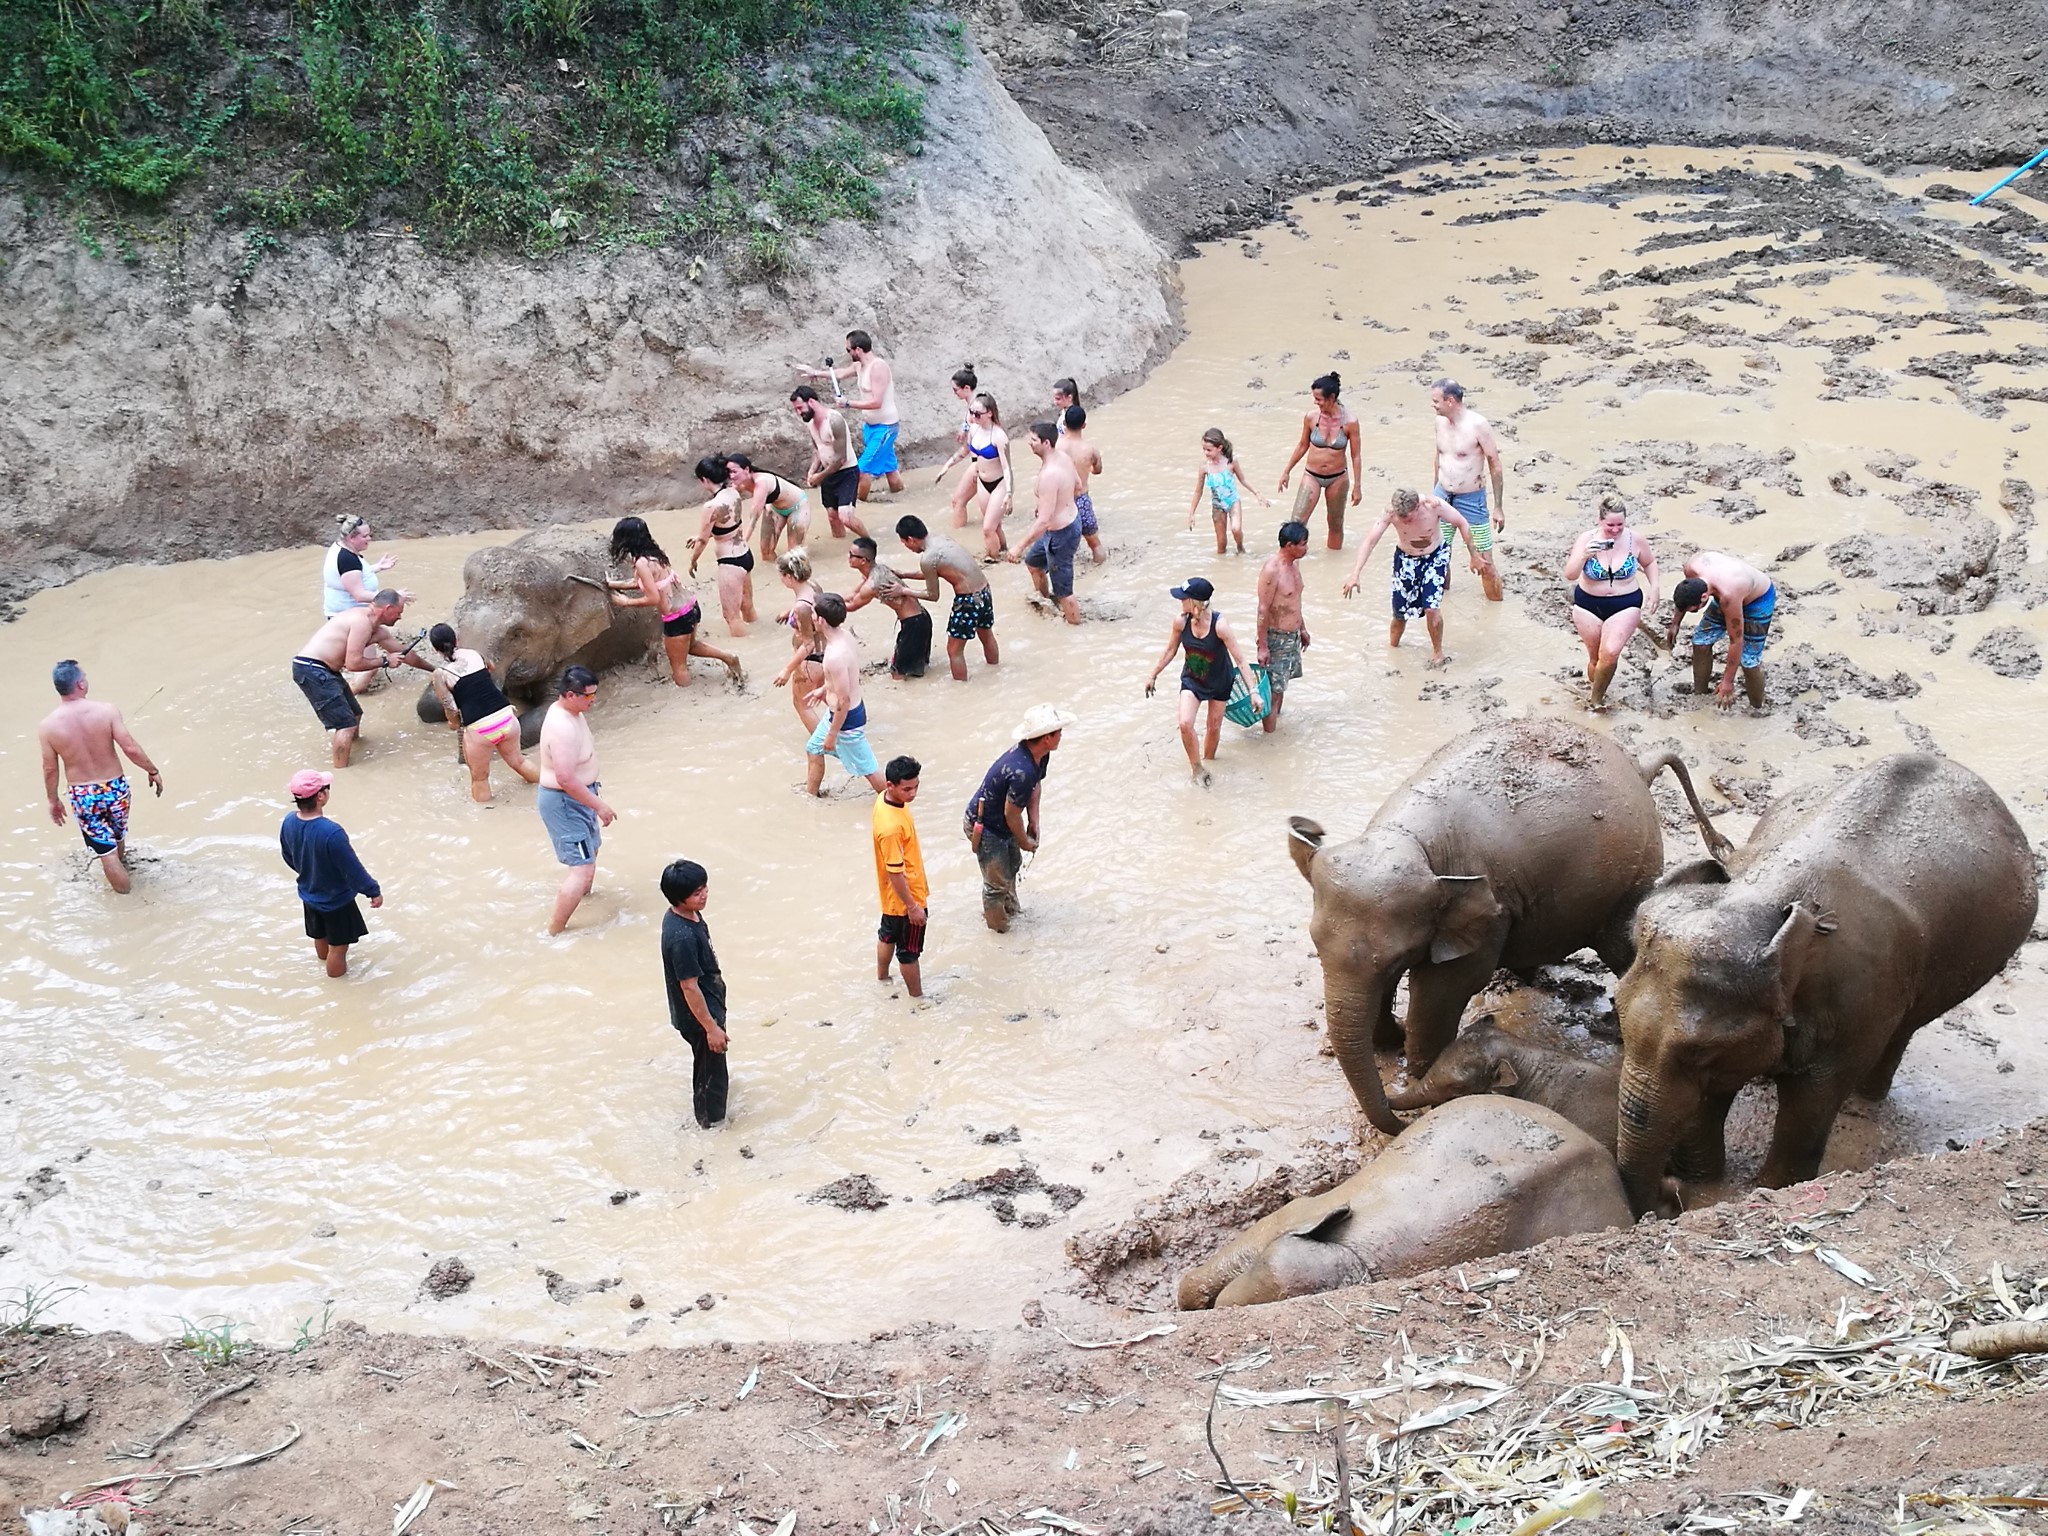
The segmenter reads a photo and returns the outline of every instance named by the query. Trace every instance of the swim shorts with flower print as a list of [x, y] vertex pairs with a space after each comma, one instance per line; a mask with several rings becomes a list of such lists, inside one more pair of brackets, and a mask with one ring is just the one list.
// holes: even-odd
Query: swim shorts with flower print
[[1430, 553], [1418, 556], [1397, 548], [1393, 557], [1391, 598], [1393, 617], [1399, 620], [1418, 618], [1440, 607], [1448, 588], [1451, 549], [1448, 541], [1442, 541]]
[[68, 786], [68, 797], [77, 827], [87, 847], [98, 856], [111, 853], [125, 838], [131, 804], [130, 787], [125, 775], [103, 783], [72, 784]]

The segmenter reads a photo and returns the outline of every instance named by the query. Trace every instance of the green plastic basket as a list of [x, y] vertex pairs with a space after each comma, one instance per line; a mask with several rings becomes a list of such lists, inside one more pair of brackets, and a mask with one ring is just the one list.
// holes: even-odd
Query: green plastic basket
[[1239, 726], [1252, 727], [1271, 709], [1272, 693], [1269, 673], [1263, 665], [1252, 663], [1250, 670], [1256, 683], [1259, 697], [1260, 715], [1253, 715], [1251, 694], [1245, 685], [1242, 674], [1238, 675], [1225, 711], [1226, 718]]

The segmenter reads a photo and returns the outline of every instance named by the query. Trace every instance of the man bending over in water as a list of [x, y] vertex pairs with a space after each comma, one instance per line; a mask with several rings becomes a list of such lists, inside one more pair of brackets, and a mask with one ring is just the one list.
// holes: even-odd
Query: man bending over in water
[[999, 661], [999, 648], [994, 631], [995, 615], [992, 587], [974, 559], [958, 544], [946, 538], [933, 536], [920, 518], [909, 514], [898, 520], [895, 531], [906, 549], [919, 557], [920, 573], [926, 584], [922, 594], [924, 601], [937, 602], [941, 577], [955, 589], [947, 626], [947, 656], [952, 677], [957, 681], [967, 681], [966, 641], [979, 638], [987, 664], [994, 667]]
[[89, 700], [87, 680], [78, 661], [66, 659], [53, 668], [52, 680], [61, 702], [39, 725], [38, 734], [49, 812], [54, 825], [65, 824], [66, 802], [58, 796], [60, 763], [66, 780], [66, 797], [85, 845], [97, 857], [109, 886], [120, 895], [132, 889], [125, 856], [125, 836], [130, 808], [130, 788], [121, 764], [122, 753], [145, 772], [158, 798], [162, 792], [161, 773], [128, 729], [118, 707]]
[[[1667, 630], [1666, 648], [1674, 650], [1680, 622], [1685, 614], [1705, 604], [1692, 638], [1692, 665], [1695, 695], [1705, 696], [1711, 678], [1715, 643], [1728, 639], [1727, 666], [1714, 690], [1717, 707], [1726, 710], [1733, 705], [1735, 676], [1739, 664], [1748, 701], [1755, 710], [1764, 708], [1764, 671], [1760, 663], [1776, 601], [1775, 585], [1767, 574], [1735, 556], [1704, 550], [1683, 562], [1684, 578], [1673, 591], [1674, 611]], [[1731, 639], [1726, 615], [1740, 613], [1741, 640]]]
[[[1491, 553], [1495, 531], [1505, 532], [1504, 475], [1497, 436], [1486, 418], [1465, 406], [1463, 386], [1445, 377], [1431, 387], [1430, 398], [1435, 415], [1434, 494], [1463, 513], [1471, 533], [1468, 541], [1479, 555]], [[1490, 562], [1482, 568], [1475, 557], [1473, 569], [1479, 574], [1486, 599], [1497, 602], [1503, 599], [1502, 586]], [[1482, 468], [1490, 473], [1493, 497], [1491, 513], [1482, 481]]]
[[826, 706], [807, 742], [807, 789], [812, 796], [823, 797], [824, 756], [834, 755], [851, 776], [864, 777], [878, 795], [886, 785], [875, 755], [866, 740], [867, 714], [861, 692], [859, 652], [853, 633], [844, 627], [848, 610], [845, 602], [837, 593], [820, 593], [813, 606], [825, 636], [823, 661], [824, 685], [810, 700]]
[[896, 571], [878, 563], [876, 542], [864, 536], [853, 541], [848, 554], [848, 563], [861, 579], [858, 589], [845, 601], [849, 614], [873, 602], [879, 602], [897, 615], [899, 622], [889, 668], [892, 678], [922, 678], [929, 664], [933, 628], [930, 615], [924, 611], [922, 595], [911, 590]]
[[1257, 652], [1259, 663], [1266, 667], [1273, 700], [1261, 723], [1266, 734], [1275, 731], [1282, 708], [1287, 684], [1302, 675], [1301, 654], [1310, 644], [1302, 609], [1303, 582], [1298, 563], [1305, 557], [1309, 536], [1307, 524], [1291, 520], [1278, 529], [1279, 550], [1262, 565], [1258, 581]]
[[1427, 667], [1441, 667], [1449, 659], [1442, 649], [1443, 624], [1440, 610], [1449, 580], [1450, 545], [1446, 530], [1454, 526], [1465, 539], [1475, 570], [1491, 571], [1491, 558], [1477, 550], [1472, 527], [1453, 505], [1432, 495], [1422, 496], [1406, 488], [1394, 491], [1387, 511], [1380, 514], [1341, 589], [1347, 599], [1358, 589], [1360, 574], [1381, 537], [1392, 527], [1396, 535], [1391, 584], [1392, 616], [1389, 633], [1389, 647], [1399, 647], [1409, 619], [1423, 617], [1433, 649]]
[[344, 679], [344, 673], [387, 671], [402, 664], [431, 673], [434, 664], [416, 654], [395, 636], [390, 627], [401, 617], [410, 595], [392, 587], [378, 590], [367, 607], [348, 608], [327, 620], [294, 657], [290, 675], [330, 735], [333, 767], [346, 768], [360, 728], [362, 707]]

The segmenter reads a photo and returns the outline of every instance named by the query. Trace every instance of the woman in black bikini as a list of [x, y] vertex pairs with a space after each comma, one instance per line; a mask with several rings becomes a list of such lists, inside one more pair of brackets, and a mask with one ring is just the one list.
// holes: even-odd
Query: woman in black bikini
[[[1203, 762], [1216, 757], [1225, 708], [1237, 678], [1241, 676], [1258, 711], [1259, 690], [1231, 629], [1221, 614], [1209, 608], [1214, 589], [1208, 579], [1196, 577], [1170, 591], [1180, 603], [1180, 614], [1145, 686], [1146, 697], [1153, 696], [1158, 676], [1178, 651], [1183, 657], [1178, 710], [1179, 732], [1195, 783], [1206, 786], [1211, 777]], [[1195, 725], [1197, 714], [1206, 707], [1207, 713], [1202, 743], [1198, 746]]]
[[731, 636], [744, 636], [747, 624], [757, 620], [751, 575], [755, 562], [748, 544], [748, 529], [743, 521], [738, 490], [732, 486], [724, 457], [709, 456], [700, 459], [694, 470], [707, 495], [698, 535], [687, 542], [691, 552], [689, 574], [694, 580], [701, 555], [708, 545], [716, 555], [716, 578], [723, 616]]
[[1360, 427], [1356, 416], [1340, 404], [1340, 377], [1334, 370], [1312, 381], [1314, 410], [1305, 414], [1299, 440], [1278, 482], [1277, 491], [1284, 495], [1295, 464], [1302, 463], [1304, 477], [1294, 505], [1294, 519], [1307, 523], [1319, 499], [1326, 513], [1327, 547], [1332, 550], [1343, 548], [1345, 504], [1358, 505], [1362, 494], [1361, 444]]
[[461, 731], [461, 755], [470, 773], [472, 801], [482, 804], [492, 800], [489, 772], [494, 754], [530, 785], [539, 783], [539, 770], [526, 761], [520, 749], [520, 722], [516, 711], [494, 680], [488, 663], [473, 649], [459, 648], [456, 630], [446, 624], [437, 624], [429, 630], [428, 641], [442, 659], [434, 668], [430, 679], [451, 727]]
[[1598, 525], [1578, 535], [1563, 569], [1564, 577], [1574, 583], [1571, 616], [1587, 653], [1588, 708], [1604, 711], [1607, 691], [1626, 645], [1644, 620], [1654, 616], [1658, 600], [1655, 556], [1648, 542], [1627, 526], [1627, 507], [1619, 497], [1609, 493], [1600, 503]]
[[998, 405], [988, 393], [977, 393], [970, 402], [965, 439], [937, 475], [941, 482], [956, 462], [969, 461], [951, 498], [954, 527], [966, 525], [969, 507], [978, 495], [984, 502], [982, 521], [986, 561], [994, 562], [1006, 548], [1002, 525], [1011, 505], [1014, 484], [1007, 431], [1001, 426]]
[[619, 607], [653, 607], [661, 620], [664, 650], [675, 686], [689, 686], [687, 660], [692, 654], [723, 662], [736, 685], [744, 680], [738, 657], [710, 645], [696, 633], [704, 615], [695, 593], [687, 589], [642, 518], [630, 516], [617, 521], [610, 542], [609, 554], [614, 563], [629, 563], [633, 574], [626, 580], [611, 579], [612, 602]]
[[774, 686], [790, 685], [792, 704], [808, 733], [815, 728], [820, 711], [807, 701], [823, 687], [823, 627], [814, 609], [820, 590], [812, 579], [812, 569], [805, 551], [798, 549], [787, 552], [777, 563], [777, 573], [794, 598], [791, 608], [777, 620], [790, 626], [792, 651], [789, 661], [774, 679]]

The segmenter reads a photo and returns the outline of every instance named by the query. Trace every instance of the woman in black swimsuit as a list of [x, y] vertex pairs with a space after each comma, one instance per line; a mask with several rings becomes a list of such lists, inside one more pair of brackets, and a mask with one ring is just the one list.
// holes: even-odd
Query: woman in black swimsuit
[[716, 555], [716, 578], [723, 617], [732, 636], [745, 635], [746, 625], [757, 620], [751, 575], [755, 562], [750, 548], [738, 490], [730, 484], [730, 476], [724, 456], [707, 456], [699, 460], [694, 470], [707, 495], [698, 535], [687, 542], [691, 552], [689, 575], [694, 579], [702, 553], [708, 545]]
[[538, 784], [539, 771], [525, 760], [520, 749], [520, 722], [516, 711], [496, 683], [487, 664], [477, 651], [459, 647], [456, 631], [446, 623], [433, 626], [428, 635], [429, 642], [442, 659], [430, 676], [450, 727], [461, 731], [461, 755], [470, 772], [472, 800], [487, 804], [493, 799], [488, 772], [494, 754], [529, 784]]
[[1656, 560], [1648, 541], [1627, 526], [1627, 505], [1612, 493], [1601, 500], [1598, 525], [1579, 534], [1562, 569], [1566, 579], [1574, 583], [1571, 616], [1587, 655], [1588, 708], [1597, 711], [1606, 709], [1606, 695], [1622, 653], [1642, 622], [1654, 615], [1657, 602]]
[[[1183, 655], [1178, 714], [1180, 735], [1195, 783], [1206, 786], [1211, 779], [1203, 759], [1213, 760], [1217, 753], [1224, 711], [1236, 679], [1241, 676], [1250, 692], [1257, 719], [1259, 690], [1227, 621], [1209, 607], [1214, 588], [1208, 580], [1197, 577], [1170, 591], [1182, 609], [1146, 684], [1146, 697], [1153, 696], [1158, 676], [1178, 652]], [[1203, 741], [1198, 749], [1195, 726], [1196, 716], [1205, 707], [1207, 711]]]

